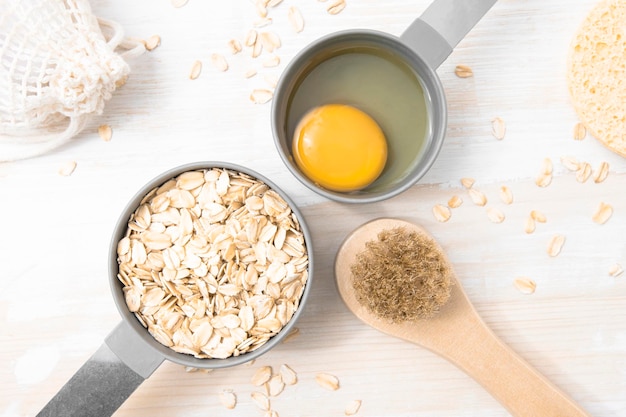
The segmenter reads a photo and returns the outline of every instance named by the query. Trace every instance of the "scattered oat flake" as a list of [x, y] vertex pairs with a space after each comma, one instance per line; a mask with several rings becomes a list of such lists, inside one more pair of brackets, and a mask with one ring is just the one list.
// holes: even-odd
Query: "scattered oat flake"
[[327, 11], [329, 14], [334, 15], [338, 14], [345, 9], [346, 5], [346, 1], [344, 0], [337, 0], [328, 6]]
[[531, 218], [533, 217], [528, 217], [525, 224], [525, 228], [524, 229], [525, 233], [530, 234], [534, 232], [536, 227], [535, 219]]
[[259, 408], [264, 411], [269, 411], [270, 409], [270, 401], [268, 397], [263, 393], [261, 392], [255, 391], [251, 393], [251, 397], [254, 402], [258, 407]]
[[274, 410], [268, 410], [264, 415], [264, 417], [279, 417], [278, 413]]
[[173, 7], [179, 8], [185, 6], [188, 2], [188, 0], [170, 0]]
[[493, 207], [489, 207], [487, 210], [487, 215], [490, 221], [494, 223], [502, 223], [505, 219], [505, 215], [498, 209]]
[[264, 49], [271, 53], [276, 49], [280, 48], [281, 44], [281, 41], [278, 35], [273, 32], [262, 32], [259, 38], [263, 45]]
[[228, 45], [232, 54], [234, 55], [242, 51], [242, 46], [240, 42], [236, 39], [231, 39], [228, 43]]
[[98, 126], [98, 133], [101, 139], [105, 141], [105, 142], [109, 142], [111, 140], [112, 136], [112, 130], [111, 126], [105, 124]]
[[508, 186], [504, 185], [500, 187], [500, 197], [503, 202], [508, 205], [512, 204], [513, 200], [513, 194], [511, 190]]
[[574, 140], [582, 140], [585, 138], [586, 134], [586, 128], [584, 124], [580, 122], [578, 122], [574, 127], [573, 136]]
[[254, 22], [254, 27], [259, 28], [265, 27], [269, 25], [273, 22], [273, 19], [269, 17], [264, 17]]
[[556, 257], [560, 253], [563, 246], [565, 242], [565, 236], [556, 234], [550, 240], [548, 244], [547, 252], [549, 256], [554, 257]]
[[69, 161], [64, 164], [61, 167], [58, 172], [61, 176], [71, 176], [74, 171], [77, 165], [78, 164], [74, 161]]
[[499, 140], [501, 140], [505, 137], [506, 129], [505, 123], [503, 119], [499, 117], [497, 117], [492, 120], [492, 133], [495, 138]]
[[144, 46], [146, 50], [151, 51], [158, 47], [161, 43], [161, 39], [159, 35], [153, 35], [144, 41]]
[[553, 172], [553, 164], [551, 159], [549, 158], [544, 158], [544, 160], [542, 162], [542, 170], [541, 172], [545, 174], [552, 174]]
[[256, 104], [264, 104], [268, 102], [272, 99], [273, 95], [273, 94], [270, 90], [264, 89], [254, 89], [250, 96], [251, 101], [252, 101]]
[[540, 223], [546, 223], [547, 219], [545, 215], [541, 212], [537, 210], [532, 210], [530, 214], [531, 218]]
[[469, 188], [468, 192], [473, 203], [479, 206], [485, 206], [487, 202], [487, 197], [481, 192], [473, 188]]
[[609, 204], [601, 202], [595, 212], [592, 218], [595, 223], [599, 224], [603, 224], [607, 222], [612, 215], [613, 211], [613, 207]]
[[295, 385], [297, 382], [297, 375], [295, 371], [290, 367], [286, 364], [282, 364], [280, 368], [279, 372], [282, 378], [282, 381], [287, 385]]
[[261, 54], [263, 50], [263, 46], [262, 42], [258, 41], [253, 44], [250, 54], [251, 53], [251, 58], [256, 58], [261, 55]]
[[214, 52], [211, 56], [211, 62], [214, 67], [218, 70], [223, 72], [224, 71], [228, 70], [228, 64], [224, 56], [220, 54]]
[[609, 170], [609, 166], [608, 162], [601, 162], [600, 166], [599, 167], [594, 176], [594, 182], [596, 183], [600, 183], [604, 181], [608, 176]]
[[465, 178], [461, 178], [461, 184], [467, 189], [473, 188], [472, 187], [475, 182], [476, 181], [472, 178], [466, 177]]
[[194, 80], [198, 78], [201, 72], [202, 68], [202, 62], [198, 60], [193, 63], [189, 74], [189, 78], [190, 80]]
[[620, 264], [616, 263], [610, 267], [608, 272], [610, 276], [616, 277], [622, 274], [623, 273], [623, 269]]
[[462, 78], [468, 78], [473, 76], [473, 72], [471, 68], [466, 65], [460, 64], [455, 67], [455, 73], [457, 77]]
[[457, 208], [462, 205], [463, 201], [461, 197], [457, 195], [453, 195], [448, 201], [448, 207], [453, 208]]
[[256, 42], [258, 37], [258, 33], [255, 29], [251, 29], [247, 34], [244, 40], [244, 45], [248, 47], [253, 47]]
[[519, 277], [514, 280], [514, 285], [521, 293], [526, 294], [532, 294], [535, 292], [536, 288], [536, 283], [532, 280], [526, 277]]
[[535, 182], [538, 187], [544, 188], [551, 184], [553, 178], [551, 174], [542, 173], [541, 172], [537, 178], [536, 178]]
[[269, 395], [274, 397], [279, 395], [284, 390], [285, 384], [282, 379], [281, 373], [276, 375], [273, 375], [267, 383], [268, 393]]
[[278, 6], [284, 0], [269, 0], [267, 3], [267, 7], [273, 8], [274, 7]]
[[318, 373], [315, 377], [315, 381], [322, 387], [334, 391], [339, 389], [339, 381], [337, 377], [333, 375], [326, 373]]
[[255, 386], [261, 386], [270, 380], [272, 376], [272, 368], [269, 366], [264, 366], [256, 370], [250, 382]]
[[565, 156], [560, 158], [561, 164], [570, 171], [575, 172], [580, 168], [580, 165], [577, 159], [573, 157], [569, 156]]
[[250, 69], [244, 73], [244, 77], [246, 78], [250, 78], [255, 76], [257, 73], [258, 72], [254, 69]]
[[267, 68], [275, 67], [279, 65], [280, 63], [280, 59], [278, 56], [274, 55], [271, 56], [263, 62], [263, 66]]
[[440, 222], [446, 222], [450, 219], [451, 215], [451, 212], [449, 207], [439, 204], [434, 206], [432, 210], [433, 212], [434, 217]]
[[299, 328], [295, 327], [286, 335], [282, 342], [285, 343], [297, 337], [300, 333], [300, 332]]
[[234, 409], [236, 405], [237, 401], [237, 399], [235, 393], [231, 390], [223, 390], [220, 394], [220, 400], [223, 406], [227, 409]]
[[267, 17], [267, 13], [268, 14], [266, 6], [261, 2], [257, 2], [256, 5], [257, 14], [262, 18], [263, 18]]
[[304, 20], [302, 15], [297, 7], [291, 6], [288, 10], [288, 19], [292, 27], [296, 33], [302, 32], [304, 28]]
[[352, 400], [347, 404], [343, 413], [347, 416], [351, 416], [357, 414], [361, 406], [361, 400]]
[[576, 173], [576, 180], [581, 183], [585, 183], [589, 178], [591, 175], [592, 171], [591, 166], [588, 162], [583, 162], [579, 164], [579, 168]]

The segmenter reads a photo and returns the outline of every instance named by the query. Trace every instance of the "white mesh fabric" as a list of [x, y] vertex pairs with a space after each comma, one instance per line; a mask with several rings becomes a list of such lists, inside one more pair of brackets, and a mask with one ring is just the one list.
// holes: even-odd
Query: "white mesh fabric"
[[[91, 115], [102, 113], [106, 101], [110, 99], [117, 86], [124, 82], [129, 72], [129, 67], [121, 56], [114, 51], [122, 42], [122, 32], [119, 25], [105, 21], [99, 21], [92, 13], [87, 0], [0, 0], [0, 161], [14, 160], [39, 155], [64, 143], [79, 132]], [[143, 52], [143, 46], [138, 44], [124, 46], [136, 46], [129, 54], [137, 54]], [[103, 34], [101, 27], [111, 32], [108, 41]]]

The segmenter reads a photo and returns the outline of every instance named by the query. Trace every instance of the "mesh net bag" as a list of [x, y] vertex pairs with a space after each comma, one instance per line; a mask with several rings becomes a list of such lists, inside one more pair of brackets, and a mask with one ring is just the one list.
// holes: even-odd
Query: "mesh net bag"
[[110, 99], [115, 89], [124, 83], [129, 73], [129, 67], [124, 59], [144, 53], [143, 43], [124, 39], [122, 30], [119, 24], [94, 17], [87, 0], [0, 0], [0, 162], [28, 158], [47, 152], [65, 143], [82, 130], [91, 116], [102, 113], [106, 101]]

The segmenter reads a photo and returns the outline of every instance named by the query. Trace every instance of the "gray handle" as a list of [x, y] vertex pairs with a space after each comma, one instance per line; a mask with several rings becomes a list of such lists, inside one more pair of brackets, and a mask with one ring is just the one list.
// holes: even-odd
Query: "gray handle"
[[401, 36], [401, 39], [419, 54], [431, 68], [436, 69], [449, 56], [453, 49], [466, 35], [496, 2], [496, 0], [435, 0], [424, 12], [421, 16], [410, 25]]
[[122, 322], [113, 330], [104, 343], [94, 354], [73, 376], [37, 415], [37, 417], [100, 417], [111, 416], [136, 389], [162, 362], [164, 358], [154, 350], [132, 330], [126, 322]]

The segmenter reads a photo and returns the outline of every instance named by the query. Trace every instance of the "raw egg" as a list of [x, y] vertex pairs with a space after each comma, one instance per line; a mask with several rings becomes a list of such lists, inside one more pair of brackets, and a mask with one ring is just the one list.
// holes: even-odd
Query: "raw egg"
[[340, 104], [329, 104], [315, 108], [307, 113], [300, 121], [295, 130], [292, 146], [293, 155], [298, 168], [312, 181], [329, 190], [344, 192], [359, 190], [371, 184], [382, 173], [387, 157], [387, 144], [383, 131], [373, 118], [364, 112], [354, 107]]

